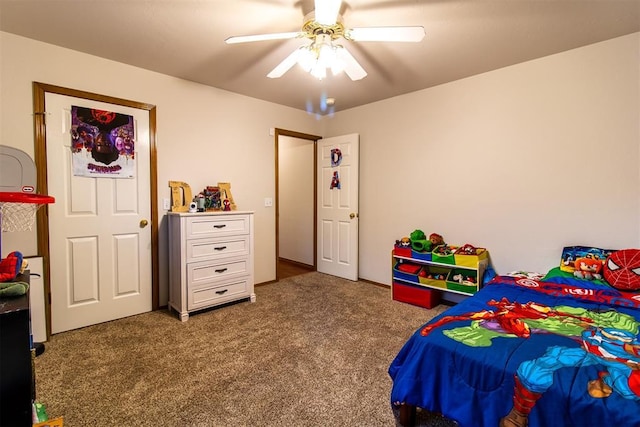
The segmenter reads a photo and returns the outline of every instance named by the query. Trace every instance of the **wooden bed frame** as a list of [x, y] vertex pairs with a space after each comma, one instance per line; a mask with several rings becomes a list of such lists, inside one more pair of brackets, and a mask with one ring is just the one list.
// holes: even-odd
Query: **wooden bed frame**
[[401, 404], [399, 410], [399, 423], [404, 427], [414, 427], [416, 420], [416, 407], [412, 405], [406, 404]]

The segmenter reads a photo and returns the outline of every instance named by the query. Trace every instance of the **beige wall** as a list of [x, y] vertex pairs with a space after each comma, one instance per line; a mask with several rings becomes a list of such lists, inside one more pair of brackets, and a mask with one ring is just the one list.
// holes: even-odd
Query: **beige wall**
[[[275, 209], [264, 207], [264, 197], [274, 197], [274, 143], [267, 130], [275, 127], [326, 136], [360, 133], [360, 277], [382, 283], [390, 283], [390, 250], [394, 241], [417, 228], [442, 234], [451, 243], [470, 243], [487, 247], [500, 274], [518, 268], [545, 271], [558, 263], [561, 248], [572, 243], [612, 247], [640, 247], [640, 82], [639, 33], [630, 35], [335, 114], [319, 121], [303, 112], [0, 32], [0, 144], [18, 147], [33, 156], [31, 81], [36, 81], [149, 103], [158, 106], [158, 163], [159, 201], [169, 196], [168, 180], [187, 181], [195, 191], [217, 181], [230, 181], [238, 208], [256, 211], [256, 281], [261, 282], [275, 279]], [[3, 253], [16, 247], [28, 254], [36, 253], [33, 233], [3, 233]], [[161, 302], [166, 300], [166, 240], [163, 226], [161, 230]]]
[[280, 223], [279, 232], [279, 257], [309, 265], [314, 265], [314, 246], [313, 242], [314, 220], [314, 185], [313, 166], [315, 145], [313, 141], [285, 136], [280, 136], [278, 148], [279, 154], [279, 219]]
[[[162, 199], [170, 196], [168, 180], [186, 181], [195, 193], [208, 185], [231, 181], [234, 199], [239, 209], [255, 211], [255, 276], [258, 283], [275, 279], [275, 209], [264, 207], [264, 197], [275, 197], [274, 140], [268, 130], [275, 127], [312, 134], [320, 134], [321, 122], [305, 112], [228, 92], [16, 36], [0, 31], [0, 144], [16, 147], [33, 156], [32, 82], [35, 81], [157, 105], [158, 196], [161, 215], [160, 240], [160, 304], [167, 301], [167, 242]], [[19, 250], [28, 255], [36, 254], [35, 233], [2, 233], [3, 256], [11, 250]]]
[[361, 134], [360, 165], [360, 277], [383, 283], [390, 283], [390, 251], [394, 241], [418, 228], [427, 233], [438, 232], [451, 244], [469, 243], [488, 248], [497, 271], [504, 274], [517, 268], [545, 272], [558, 264], [562, 246], [577, 244], [614, 248], [640, 247], [640, 165], [639, 161], [640, 129], [640, 33], [619, 38], [338, 113], [326, 124], [326, 137], [356, 132]]

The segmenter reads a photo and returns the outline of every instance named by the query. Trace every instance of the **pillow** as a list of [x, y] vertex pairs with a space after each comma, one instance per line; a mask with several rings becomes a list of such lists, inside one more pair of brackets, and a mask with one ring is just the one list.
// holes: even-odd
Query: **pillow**
[[577, 276], [588, 276], [583, 278], [588, 278], [589, 274], [580, 274], [581, 271], [593, 274], [600, 274], [606, 258], [616, 250], [582, 246], [572, 246], [563, 248], [561, 258], [560, 269], [566, 272], [573, 273], [579, 270]]
[[604, 267], [604, 277], [611, 286], [619, 290], [626, 291], [631, 291], [640, 290], [640, 249], [623, 249], [625, 250], [616, 251], [610, 254], [607, 258]]

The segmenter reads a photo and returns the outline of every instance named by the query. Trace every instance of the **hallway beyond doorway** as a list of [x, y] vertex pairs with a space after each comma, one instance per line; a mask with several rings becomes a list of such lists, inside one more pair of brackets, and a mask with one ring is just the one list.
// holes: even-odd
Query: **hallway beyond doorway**
[[304, 264], [282, 258], [278, 258], [278, 268], [279, 280], [298, 275], [308, 273], [314, 271], [313, 266]]

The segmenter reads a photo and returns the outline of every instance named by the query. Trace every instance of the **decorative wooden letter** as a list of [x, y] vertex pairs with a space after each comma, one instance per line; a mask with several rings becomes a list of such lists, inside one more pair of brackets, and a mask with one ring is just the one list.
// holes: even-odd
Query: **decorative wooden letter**
[[190, 187], [187, 183], [178, 181], [169, 181], [169, 185], [171, 188], [171, 197], [172, 201], [171, 212], [188, 212], [190, 204], [192, 200], [192, 192]]
[[219, 182], [218, 185], [220, 192], [220, 198], [223, 202], [223, 207], [224, 205], [224, 201], [226, 198], [229, 202], [230, 208], [229, 210], [236, 210], [237, 208], [234, 202], [233, 197], [230, 190], [231, 184], [229, 183]]

